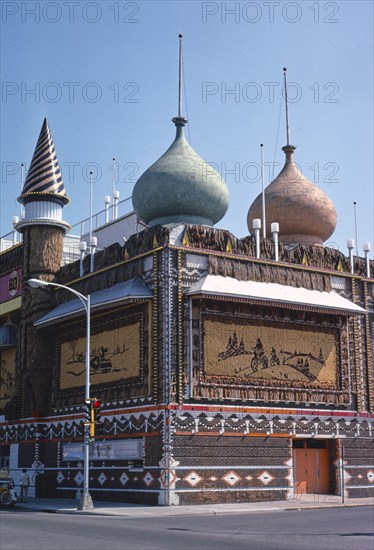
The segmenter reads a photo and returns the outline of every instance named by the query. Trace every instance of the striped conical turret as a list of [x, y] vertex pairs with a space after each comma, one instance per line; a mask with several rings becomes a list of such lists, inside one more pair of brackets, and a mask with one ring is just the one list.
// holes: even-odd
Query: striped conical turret
[[24, 186], [19, 201], [24, 203], [31, 199], [30, 195], [53, 195], [66, 204], [69, 200], [66, 196], [66, 192], [63, 181], [59, 164], [47, 119], [45, 117], [40, 133]]
[[69, 202], [63, 181], [62, 176], [53, 141], [47, 120], [45, 117], [22, 191], [18, 201], [25, 205], [25, 217], [17, 224], [16, 229], [22, 232], [24, 227], [37, 224], [56, 226], [63, 228], [65, 231], [71, 228], [66, 222], [62, 221], [62, 207]]

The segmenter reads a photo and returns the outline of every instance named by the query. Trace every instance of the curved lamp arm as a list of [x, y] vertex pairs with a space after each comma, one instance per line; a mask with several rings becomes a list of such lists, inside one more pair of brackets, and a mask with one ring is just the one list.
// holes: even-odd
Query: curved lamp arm
[[57, 283], [49, 282], [33, 278], [27, 281], [27, 282], [32, 288], [36, 288], [48, 286], [53, 286], [55, 287], [64, 289], [69, 291], [74, 294], [82, 301], [85, 308], [87, 311], [87, 306], [88, 300], [87, 296], [85, 296], [77, 291], [69, 287]]

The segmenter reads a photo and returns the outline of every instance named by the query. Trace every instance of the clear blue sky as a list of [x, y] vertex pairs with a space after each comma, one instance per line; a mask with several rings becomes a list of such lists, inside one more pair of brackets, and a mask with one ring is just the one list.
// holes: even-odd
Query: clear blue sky
[[[111, 160], [114, 156], [121, 164], [118, 187], [122, 198], [130, 195], [136, 178], [168, 148], [174, 137], [174, 128], [170, 120], [177, 112], [178, 32], [184, 34], [184, 69], [187, 104], [182, 108], [189, 121], [187, 135], [196, 151], [207, 161], [217, 164], [229, 187], [231, 199], [229, 211], [217, 226], [231, 230], [238, 238], [247, 235], [246, 216], [250, 205], [262, 188], [256, 165], [260, 159], [260, 142], [264, 143], [264, 161], [280, 163], [275, 168], [274, 177], [283, 165], [282, 147], [286, 139], [284, 108], [281, 101], [283, 81], [282, 67], [286, 66], [289, 83], [291, 142], [297, 146], [296, 159], [304, 174], [318, 185], [336, 204], [339, 224], [330, 240], [345, 252], [347, 238], [355, 238], [353, 202], [357, 202], [358, 235], [361, 254], [363, 241], [374, 243], [373, 210], [373, 3], [369, 1], [320, 2], [306, 1], [289, 2], [111, 1], [17, 2], [4, 0], [1, 4], [2, 16], [1, 60], [2, 91], [1, 114], [1, 147], [0, 234], [11, 231], [11, 217], [19, 212], [20, 164], [30, 162], [44, 116], [49, 120], [70, 203], [64, 210], [64, 219], [73, 224], [89, 214], [87, 173], [95, 162], [101, 175], [95, 185], [94, 210], [102, 209], [104, 195], [112, 193]], [[265, 184], [270, 181], [269, 169], [265, 174]]]

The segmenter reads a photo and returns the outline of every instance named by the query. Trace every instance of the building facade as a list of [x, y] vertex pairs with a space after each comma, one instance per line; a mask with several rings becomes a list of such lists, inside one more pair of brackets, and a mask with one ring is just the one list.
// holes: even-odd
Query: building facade
[[[48, 126], [45, 120], [21, 198], [26, 214], [17, 227], [24, 239], [0, 254], [1, 309], [0, 320], [1, 371], [0, 422], [1, 460], [16, 479], [23, 467], [31, 472], [36, 493], [41, 496], [79, 497], [83, 482], [84, 394], [86, 317], [83, 309], [68, 291], [45, 288], [33, 289], [26, 283], [31, 277], [66, 285], [91, 298], [91, 395], [102, 400], [101, 420], [90, 450], [90, 493], [94, 499], [167, 505], [285, 499], [306, 493], [343, 494], [349, 497], [374, 496], [374, 378], [373, 355], [374, 325], [374, 263], [366, 258], [347, 257], [341, 252], [321, 246], [336, 225], [336, 210], [328, 204], [329, 229], [309, 225], [308, 216], [297, 216], [283, 204], [277, 213], [274, 197], [283, 181], [283, 194], [292, 193], [292, 157], [288, 146], [284, 171], [268, 189], [269, 222], [278, 221], [280, 228], [268, 239], [255, 234], [240, 239], [214, 225], [229, 207], [226, 184], [214, 172], [209, 182], [201, 181], [201, 159], [183, 139], [184, 117], [176, 117], [177, 136], [171, 147], [139, 180], [132, 195], [137, 214], [145, 223], [122, 244], [115, 242], [64, 266], [62, 262], [64, 234], [70, 226], [62, 221], [62, 209], [67, 200]], [[248, 215], [250, 225], [255, 218], [256, 200]], [[326, 202], [317, 194], [309, 202]], [[173, 197], [168, 204], [161, 192]]]

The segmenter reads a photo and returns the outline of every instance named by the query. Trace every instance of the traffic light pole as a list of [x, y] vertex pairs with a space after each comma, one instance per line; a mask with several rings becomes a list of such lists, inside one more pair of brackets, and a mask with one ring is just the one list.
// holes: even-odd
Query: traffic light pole
[[[84, 471], [83, 490], [83, 494], [78, 505], [78, 510], [93, 510], [94, 508], [91, 496], [89, 492], [89, 459], [90, 437], [90, 426], [85, 423], [84, 428]], [[90, 401], [90, 316], [90, 295], [87, 295], [85, 301], [82, 300], [85, 306], [86, 314], [86, 346], [85, 369], [85, 401], [86, 403]]]
[[[85, 402], [90, 401], [90, 321], [91, 317], [90, 304], [90, 294], [86, 296], [67, 286], [55, 283], [32, 278], [34, 279], [27, 280], [30, 287], [35, 288], [46, 286], [51, 286], [64, 289], [71, 292], [78, 297], [83, 304], [86, 314], [86, 346], [85, 369]], [[94, 510], [92, 499], [89, 493], [89, 457], [90, 435], [90, 426], [85, 421], [84, 428], [84, 471], [83, 494], [78, 504], [78, 510]]]

